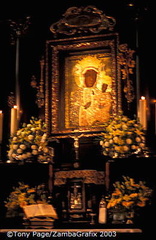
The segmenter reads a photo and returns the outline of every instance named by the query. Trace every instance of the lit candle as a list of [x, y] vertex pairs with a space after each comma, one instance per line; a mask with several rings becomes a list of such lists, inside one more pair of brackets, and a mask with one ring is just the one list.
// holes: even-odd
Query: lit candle
[[138, 113], [139, 119], [141, 124], [146, 131], [147, 127], [147, 105], [146, 100], [144, 96], [143, 95], [139, 101], [139, 115]]
[[2, 142], [3, 128], [3, 113], [1, 109], [0, 111], [0, 144]]
[[156, 100], [152, 101], [154, 102], [154, 117], [155, 119], [154, 118], [155, 124], [155, 135], [156, 133]]
[[10, 133], [11, 137], [17, 130], [17, 106], [16, 105], [12, 108], [11, 109], [11, 120]]

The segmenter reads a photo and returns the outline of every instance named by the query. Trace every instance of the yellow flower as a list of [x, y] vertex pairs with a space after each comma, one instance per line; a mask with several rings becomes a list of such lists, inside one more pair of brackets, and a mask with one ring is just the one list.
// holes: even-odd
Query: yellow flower
[[34, 136], [32, 135], [28, 135], [28, 140], [30, 140], [30, 141], [34, 139]]
[[119, 137], [117, 142], [119, 145], [123, 145], [124, 144], [124, 140], [120, 138]]
[[141, 201], [145, 202], [149, 199], [145, 197], [140, 197], [140, 201]]
[[139, 137], [137, 137], [135, 138], [136, 142], [141, 142], [141, 138]]
[[125, 123], [126, 122], [129, 120], [126, 116], [123, 116], [122, 119]]
[[22, 202], [26, 199], [25, 194], [26, 193], [21, 193], [18, 197], [18, 201], [21, 202]]
[[22, 149], [18, 148], [17, 151], [18, 154], [20, 154], [24, 151]]
[[33, 155], [32, 154], [31, 152], [27, 152], [26, 156], [27, 154], [27, 158], [29, 158]]
[[26, 149], [26, 145], [22, 144], [18, 147], [21, 148], [23, 150], [25, 150]]
[[123, 150], [124, 152], [128, 152], [129, 151], [129, 147], [125, 145], [124, 147], [123, 145]]
[[38, 151], [37, 150], [33, 150], [32, 153], [33, 155], [37, 155], [38, 153]]
[[134, 198], [138, 197], [138, 193], [133, 193], [129, 195], [130, 198]]
[[115, 195], [121, 195], [121, 191], [117, 188], [116, 190], [115, 188], [115, 192], [111, 195], [117, 196]]
[[123, 196], [123, 200], [128, 201], [130, 200], [130, 196], [126, 194]]
[[[19, 186], [15, 188], [13, 188], [13, 191], [12, 191], [7, 199], [7, 201], [5, 201], [5, 206], [7, 209], [7, 216], [14, 216], [14, 214], [18, 214], [21, 208], [26, 205], [30, 204], [34, 204], [38, 201], [45, 202], [45, 203], [47, 202], [47, 198], [45, 194], [45, 189], [43, 186], [45, 185], [38, 185], [38, 186], [34, 188], [30, 188], [29, 185], [23, 183], [19, 183]], [[36, 189], [39, 189], [39, 192], [37, 192], [38, 190]]]
[[127, 145], [128, 144], [132, 144], [132, 139], [128, 138], [126, 140]]
[[17, 137], [13, 137], [12, 141], [13, 139], [13, 141], [17, 141]]
[[35, 128], [33, 126], [31, 129], [32, 132], [35, 132]]
[[36, 148], [37, 150], [37, 145], [33, 145], [35, 144], [31, 145], [31, 149], [35, 150]]
[[46, 147], [44, 147], [43, 150], [44, 153], [48, 153], [49, 151], [50, 150]]
[[142, 149], [143, 147], [144, 149], [145, 145], [144, 143], [140, 143], [139, 145]]
[[133, 133], [134, 132], [128, 131], [127, 130], [127, 135], [132, 135]]
[[35, 193], [35, 189], [34, 188], [28, 189], [27, 193], [28, 192], [29, 193]]
[[141, 207], [145, 207], [145, 205], [146, 205], [144, 201], [141, 201], [137, 203], [137, 206]]
[[152, 193], [152, 190], [148, 187], [147, 187], [143, 181], [139, 181], [139, 184], [134, 182], [136, 181], [132, 178], [127, 176], [123, 176], [124, 181], [121, 181], [123, 182], [118, 181], [113, 184], [114, 188], [115, 188], [110, 197], [108, 203], [108, 208], [113, 208], [117, 207], [121, 208], [125, 208], [129, 209], [130, 208], [134, 209], [136, 206], [140, 207], [144, 207], [149, 200]]
[[123, 130], [127, 130], [128, 128], [126, 124], [123, 124], [122, 127]]
[[137, 135], [142, 135], [142, 131], [141, 131], [138, 129], [135, 130], [135, 131]]
[[17, 144], [13, 144], [12, 148], [15, 150], [19, 147], [18, 146]]
[[105, 147], [109, 147], [110, 143], [109, 145], [109, 142], [106, 141], [104, 144]]
[[123, 201], [122, 204], [124, 207], [128, 208], [134, 204], [134, 201]]
[[119, 139], [117, 136], [113, 138], [114, 143], [118, 143], [118, 139]]
[[121, 198], [115, 199], [115, 198], [109, 201], [111, 202], [108, 202], [107, 207], [108, 208], [112, 208], [119, 204], [120, 203], [122, 199]]
[[21, 208], [27, 205], [27, 202], [26, 201], [22, 201], [19, 205]]
[[114, 148], [116, 152], [120, 152], [120, 147], [119, 146], [115, 146]]

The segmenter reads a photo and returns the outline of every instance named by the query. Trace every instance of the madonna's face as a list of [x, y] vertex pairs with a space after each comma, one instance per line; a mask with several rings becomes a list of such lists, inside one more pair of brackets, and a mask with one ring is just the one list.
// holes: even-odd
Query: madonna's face
[[93, 87], [96, 81], [96, 77], [97, 75], [96, 71], [95, 71], [91, 69], [92, 70], [87, 70], [85, 74], [84, 75], [85, 80], [84, 81], [86, 87]]

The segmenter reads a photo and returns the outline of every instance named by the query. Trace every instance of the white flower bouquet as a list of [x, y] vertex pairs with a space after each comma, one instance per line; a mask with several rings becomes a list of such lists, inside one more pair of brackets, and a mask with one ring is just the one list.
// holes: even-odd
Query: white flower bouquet
[[40, 119], [35, 119], [37, 118], [32, 117], [29, 124], [23, 123], [22, 128], [18, 129], [15, 135], [11, 137], [9, 141], [9, 145], [8, 156], [11, 161], [15, 161], [35, 159], [35, 158], [40, 156], [40, 159], [42, 159], [47, 155], [49, 151], [48, 144], [48, 140], [47, 136], [45, 123]]
[[141, 124], [134, 119], [132, 120], [127, 117], [128, 116], [120, 115], [116, 115], [111, 117], [109, 121], [105, 124], [104, 133], [103, 131], [102, 136], [100, 139], [100, 144], [102, 147], [103, 155], [108, 156], [114, 158], [128, 157], [134, 154], [138, 154], [147, 152], [146, 141], [145, 131], [143, 129]]

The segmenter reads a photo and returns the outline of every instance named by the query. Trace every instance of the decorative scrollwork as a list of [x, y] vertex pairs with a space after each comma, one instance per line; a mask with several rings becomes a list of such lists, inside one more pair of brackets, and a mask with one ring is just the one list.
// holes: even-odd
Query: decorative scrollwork
[[16, 39], [21, 37], [22, 36], [27, 33], [29, 26], [31, 22], [30, 21], [30, 16], [27, 16], [25, 19], [21, 19], [17, 22], [16, 22], [12, 20], [7, 21], [9, 22], [9, 24], [11, 31], [10, 33], [11, 37], [11, 44], [14, 45], [16, 41]]
[[16, 106], [15, 96], [14, 92], [10, 92], [9, 96], [8, 97], [8, 105], [11, 109], [15, 104]]
[[134, 91], [133, 82], [130, 78], [130, 77], [133, 73], [133, 70], [135, 66], [135, 60], [133, 59], [133, 55], [135, 51], [130, 49], [128, 49], [128, 45], [126, 44], [123, 44], [119, 45], [118, 61], [120, 65], [121, 69], [122, 78], [125, 82], [124, 83], [124, 88], [123, 90], [128, 103], [131, 103], [134, 99]]
[[38, 106], [38, 108], [40, 108], [44, 107], [45, 102], [44, 89], [44, 83], [45, 85], [44, 80], [44, 59], [40, 60], [40, 67], [41, 71], [40, 75], [40, 79], [39, 86], [37, 83], [36, 78], [33, 74], [31, 81], [31, 87], [35, 88], [37, 90], [36, 97], [36, 99], [37, 97], [36, 102]]
[[54, 184], [56, 186], [60, 186], [66, 184], [67, 180], [67, 179], [82, 178], [83, 178], [84, 183], [86, 184], [90, 183], [95, 184], [104, 184], [105, 180], [105, 175], [103, 171], [91, 170], [71, 170], [67, 171], [60, 171], [55, 173]]
[[57, 34], [73, 35], [77, 33], [98, 33], [102, 31], [103, 30], [108, 30], [112, 31], [116, 23], [116, 21], [113, 17], [107, 16], [100, 10], [93, 6], [88, 6], [86, 7], [79, 7], [81, 8], [76, 7], [72, 7], [68, 8], [66, 12], [63, 14], [63, 18], [61, 19], [57, 22], [51, 25], [50, 29], [52, 33], [53, 33], [55, 37]]

